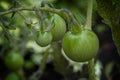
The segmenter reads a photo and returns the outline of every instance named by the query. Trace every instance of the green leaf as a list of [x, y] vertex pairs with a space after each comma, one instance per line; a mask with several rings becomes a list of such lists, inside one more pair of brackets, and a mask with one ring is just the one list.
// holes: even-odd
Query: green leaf
[[98, 7], [98, 11], [100, 15], [104, 20], [104, 23], [108, 24], [111, 28], [112, 32], [113, 39], [118, 50], [119, 56], [120, 54], [120, 6], [119, 8], [120, 4], [119, 0], [96, 0], [97, 2]]

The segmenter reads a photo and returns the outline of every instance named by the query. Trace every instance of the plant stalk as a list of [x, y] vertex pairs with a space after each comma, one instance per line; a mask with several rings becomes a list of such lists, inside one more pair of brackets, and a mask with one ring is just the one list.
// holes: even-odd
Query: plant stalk
[[88, 61], [88, 66], [89, 76], [89, 80], [97, 80], [95, 78], [95, 74], [94, 63], [94, 59]]
[[87, 15], [87, 20], [85, 28], [88, 29], [90, 29], [91, 31], [92, 23], [92, 10], [93, 4], [93, 0], [88, 0]]
[[[87, 20], [85, 28], [91, 30], [92, 30], [92, 12], [93, 4], [93, 0], [88, 0], [87, 14]], [[95, 80], [95, 76], [94, 63], [94, 58], [88, 61], [88, 66], [89, 76], [89, 80]]]

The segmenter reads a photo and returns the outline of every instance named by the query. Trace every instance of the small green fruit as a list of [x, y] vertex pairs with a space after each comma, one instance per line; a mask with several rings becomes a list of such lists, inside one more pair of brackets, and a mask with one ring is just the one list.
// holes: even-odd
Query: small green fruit
[[22, 67], [24, 63], [24, 59], [22, 55], [18, 52], [12, 52], [8, 53], [5, 57], [5, 63], [7, 67], [13, 70], [16, 70], [22, 68]]
[[48, 46], [52, 41], [52, 33], [49, 31], [42, 32], [40, 31], [36, 33], [36, 38], [35, 39], [36, 43], [42, 47]]
[[53, 28], [51, 30], [53, 37], [53, 41], [58, 41], [62, 39], [66, 31], [66, 24], [64, 19], [58, 15], [56, 14], [53, 15], [54, 24]]
[[20, 76], [18, 74], [14, 73], [10, 73], [10, 74], [6, 76], [5, 80], [20, 80]]
[[66, 33], [62, 41], [62, 46], [66, 56], [72, 60], [78, 62], [84, 62], [90, 60], [95, 57], [98, 51], [99, 47], [99, 42], [98, 38], [93, 31], [84, 29], [85, 30], [80, 31], [77, 33], [73, 33], [70, 31]]

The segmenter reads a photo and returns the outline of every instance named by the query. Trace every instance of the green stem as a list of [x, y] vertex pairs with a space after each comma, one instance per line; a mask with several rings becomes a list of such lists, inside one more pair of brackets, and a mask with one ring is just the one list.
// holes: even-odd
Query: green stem
[[[91, 30], [92, 28], [91, 29], [92, 25], [92, 12], [93, 0], [88, 0], [88, 4], [87, 13], [87, 20], [85, 28]], [[88, 61], [88, 65], [89, 75], [89, 79], [92, 80], [96, 80], [95, 77], [94, 63], [94, 59], [92, 59]]]
[[27, 20], [25, 16], [19, 11], [16, 12], [25, 20]]
[[[58, 9], [47, 7], [40, 7], [39, 10], [49, 12], [55, 13], [59, 15], [65, 19], [69, 19], [70, 17], [70, 15], [65, 12], [63, 12], [63, 9]], [[20, 7], [19, 8], [15, 8], [2, 12], [0, 12], [0, 16], [1, 16], [15, 12], [20, 11], [35, 11], [34, 8], [36, 7], [30, 7], [26, 8]]]
[[26, 78], [25, 78], [23, 69], [22, 68], [16, 72], [19, 74], [19, 75], [21, 79], [22, 80], [26, 80]]
[[38, 78], [40, 78], [46, 66], [46, 62], [49, 56], [49, 51], [48, 53], [49, 47], [48, 50], [45, 52], [41, 61], [40, 67], [39, 67], [38, 71], [37, 71], [32, 75], [29, 77], [29, 80], [38, 80]]
[[95, 74], [94, 63], [94, 59], [90, 60], [89, 59], [88, 64], [89, 76], [89, 80], [97, 80], [95, 78]]
[[[79, 28], [80, 25], [76, 20], [71, 12], [66, 9], [58, 9], [52, 8], [48, 6], [44, 6], [46, 7], [38, 7], [40, 8], [34, 7], [30, 7], [26, 8], [28, 7], [24, 8], [26, 7], [13, 8], [9, 10], [2, 12], [0, 12], [0, 16], [1, 16], [15, 12], [20, 11], [37, 11], [34, 9], [37, 9], [41, 11], [48, 12], [55, 13], [59, 15], [63, 18], [69, 23], [73, 22], [75, 25], [76, 26], [78, 26]], [[42, 30], [43, 30], [43, 27], [39, 28]]]
[[2, 12], [0, 12], [0, 16], [1, 16], [11, 13], [19, 11], [27, 10], [32, 11], [35, 9], [29, 8], [25, 8], [21, 7], [19, 8], [15, 8]]
[[92, 30], [91, 29], [92, 19], [92, 12], [93, 0], [88, 0], [87, 15], [87, 20], [85, 28], [88, 29]]

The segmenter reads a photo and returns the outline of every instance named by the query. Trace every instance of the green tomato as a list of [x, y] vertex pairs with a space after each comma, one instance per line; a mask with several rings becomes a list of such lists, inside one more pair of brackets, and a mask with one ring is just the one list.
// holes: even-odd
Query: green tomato
[[54, 24], [53, 28], [51, 30], [53, 37], [53, 41], [58, 41], [62, 39], [66, 31], [66, 24], [64, 19], [58, 15], [56, 14], [53, 15]]
[[10, 73], [10, 74], [6, 76], [5, 80], [20, 80], [20, 76], [18, 74], [14, 73]]
[[36, 43], [42, 47], [44, 47], [48, 45], [52, 42], [52, 33], [49, 31], [42, 32], [40, 31], [36, 33], [36, 40], [35, 38]]
[[62, 44], [63, 50], [65, 53], [65, 55], [73, 61], [78, 62], [84, 62], [89, 60], [95, 57], [98, 51], [99, 47], [99, 42], [98, 38], [93, 31], [85, 29], [79, 32], [75, 33], [74, 33], [70, 31], [66, 33], [62, 41]]
[[25, 68], [29, 70], [33, 68], [35, 65], [32, 61], [29, 60], [25, 62]]
[[8, 53], [5, 57], [5, 62], [6, 66], [10, 69], [15, 70], [22, 68], [22, 67], [24, 64], [24, 59], [22, 55], [20, 53], [16, 52], [12, 52]]

